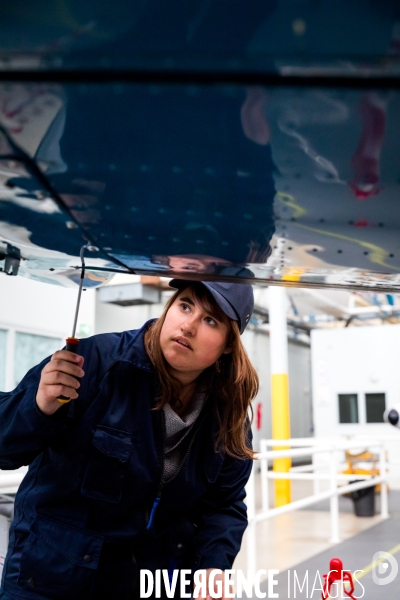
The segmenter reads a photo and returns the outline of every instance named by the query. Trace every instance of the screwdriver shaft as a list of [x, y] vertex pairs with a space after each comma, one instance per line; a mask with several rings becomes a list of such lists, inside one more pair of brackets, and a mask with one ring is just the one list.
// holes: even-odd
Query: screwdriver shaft
[[83, 245], [80, 251], [81, 265], [81, 273], [78, 294], [77, 303], [76, 307], [74, 320], [72, 334], [71, 338], [75, 338], [78, 317], [80, 305], [85, 273], [84, 251], [87, 246]]

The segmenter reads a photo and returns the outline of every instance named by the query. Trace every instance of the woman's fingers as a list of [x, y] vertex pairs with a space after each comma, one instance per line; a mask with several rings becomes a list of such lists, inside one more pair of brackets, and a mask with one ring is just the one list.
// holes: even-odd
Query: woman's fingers
[[54, 414], [62, 405], [57, 399], [61, 397], [73, 400], [79, 396], [77, 391], [80, 386], [80, 378], [84, 376], [84, 372], [82, 367], [84, 360], [81, 356], [66, 350], [62, 350], [56, 352], [45, 366], [42, 371], [37, 393], [36, 398], [37, 405], [44, 414], [49, 415]]
[[63, 373], [69, 375], [73, 377], [81, 377], [85, 374], [82, 368], [76, 364], [69, 362], [65, 360], [57, 360], [53, 361], [50, 361], [44, 368], [42, 372], [45, 376], [49, 375], [53, 373]]
[[74, 390], [78, 389], [80, 387], [80, 383], [76, 376], [71, 375], [67, 373], [60, 371], [53, 371], [45, 374], [44, 373], [43, 380], [46, 386], [55, 386], [60, 385], [65, 386]]
[[70, 363], [74, 364], [78, 364], [79, 367], [82, 367], [84, 362], [84, 357], [72, 352], [65, 350], [60, 350], [55, 352], [51, 358], [49, 365], [53, 362], [59, 360], [64, 360]]

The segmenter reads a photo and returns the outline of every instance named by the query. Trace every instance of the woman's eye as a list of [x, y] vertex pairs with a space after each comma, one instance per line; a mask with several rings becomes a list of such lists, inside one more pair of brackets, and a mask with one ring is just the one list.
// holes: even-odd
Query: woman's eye
[[189, 309], [189, 306], [187, 304], [183, 303], [182, 302], [181, 307], [183, 310]]
[[207, 322], [211, 325], [216, 325], [216, 321], [212, 318], [210, 317], [206, 317], [206, 322]]

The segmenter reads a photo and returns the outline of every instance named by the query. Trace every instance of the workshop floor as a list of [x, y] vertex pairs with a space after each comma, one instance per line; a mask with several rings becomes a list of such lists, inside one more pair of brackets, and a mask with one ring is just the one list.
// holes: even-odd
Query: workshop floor
[[[260, 590], [268, 597], [278, 597], [282, 600], [295, 597], [303, 600], [311, 598], [320, 600], [321, 593], [317, 576], [322, 578], [323, 574], [329, 572], [329, 561], [336, 556], [343, 561], [343, 568], [352, 572], [359, 568], [364, 573], [358, 574], [360, 582], [355, 585], [354, 597], [361, 597], [365, 600], [398, 600], [400, 596], [399, 576], [384, 587], [373, 578], [372, 562], [375, 553], [382, 551], [392, 554], [395, 560], [400, 556], [400, 490], [389, 491], [389, 510], [390, 518], [382, 520], [380, 516], [380, 495], [375, 495], [376, 515], [372, 517], [358, 517], [354, 515], [352, 499], [339, 497], [339, 527], [341, 542], [337, 544], [329, 543], [330, 531], [329, 501], [325, 501], [306, 509], [292, 512], [258, 524], [257, 529], [257, 561], [256, 570], [265, 569], [275, 569], [280, 571], [274, 577], [277, 583], [269, 591], [266, 576], [261, 578]], [[312, 483], [297, 481], [292, 483], [292, 499], [295, 500], [312, 494]], [[245, 533], [241, 550], [232, 568], [247, 571], [246, 549], [247, 545], [247, 537]], [[261, 509], [260, 476], [256, 474], [256, 496], [257, 510]], [[273, 482], [270, 480], [269, 497], [273, 499]], [[339, 590], [332, 590], [336, 597], [343, 597]], [[306, 574], [309, 579], [301, 592], [300, 587], [306, 580]], [[294, 576], [299, 582], [295, 590]], [[272, 592], [279, 596], [271, 596]]]
[[[337, 545], [329, 542], [330, 534], [330, 523], [329, 502], [324, 502], [306, 509], [288, 513], [258, 524], [257, 529], [257, 569], [288, 569], [300, 562]], [[341, 540], [346, 540], [381, 521], [379, 514], [373, 517], [358, 517], [353, 514], [352, 501], [348, 498], [340, 498], [339, 507], [339, 528]], [[312, 494], [312, 483], [303, 481], [293, 481], [292, 486], [292, 501]], [[232, 568], [247, 570], [246, 552], [247, 538], [245, 534], [240, 552]], [[255, 475], [256, 481], [256, 504], [257, 510], [261, 510], [260, 477], [259, 473]], [[389, 509], [392, 509], [393, 500], [399, 499], [399, 514], [400, 512], [400, 492], [389, 492]], [[270, 480], [269, 497], [273, 499], [273, 482]], [[379, 510], [379, 498], [377, 497], [376, 509]]]

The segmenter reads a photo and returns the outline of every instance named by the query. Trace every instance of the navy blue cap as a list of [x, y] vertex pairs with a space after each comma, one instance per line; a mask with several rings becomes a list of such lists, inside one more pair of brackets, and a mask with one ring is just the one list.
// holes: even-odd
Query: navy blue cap
[[168, 284], [173, 288], [181, 289], [194, 283], [201, 284], [208, 290], [225, 314], [230, 318], [238, 322], [241, 335], [248, 324], [254, 308], [254, 298], [252, 285], [248, 284], [236, 283], [219, 282], [191, 281], [179, 279], [172, 279]]

